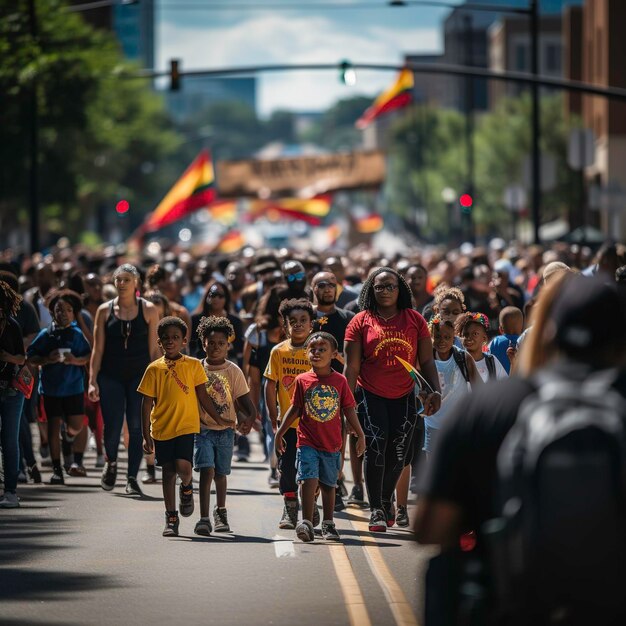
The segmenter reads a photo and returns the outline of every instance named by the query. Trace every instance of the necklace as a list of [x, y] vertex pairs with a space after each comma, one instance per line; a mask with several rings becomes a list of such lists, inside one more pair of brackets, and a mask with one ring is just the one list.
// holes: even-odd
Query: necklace
[[132, 326], [132, 320], [120, 320], [121, 324], [122, 337], [124, 341], [124, 349], [127, 350], [128, 348], [128, 340], [131, 334]]
[[[132, 319], [122, 319], [122, 308], [119, 297], [117, 299], [117, 303], [119, 311], [119, 318], [121, 325], [121, 334], [124, 341], [124, 349], [127, 350], [128, 348], [128, 341], [131, 334], [132, 328]], [[135, 297], [135, 304], [137, 303], [137, 299]]]

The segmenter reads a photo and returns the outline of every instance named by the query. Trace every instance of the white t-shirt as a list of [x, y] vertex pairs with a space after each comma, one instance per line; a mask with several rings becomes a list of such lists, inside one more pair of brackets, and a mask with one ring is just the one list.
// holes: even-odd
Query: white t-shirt
[[[487, 359], [483, 357], [478, 361], [474, 361], [479, 374], [484, 382], [489, 382], [489, 372], [487, 364]], [[509, 377], [506, 371], [498, 359], [494, 357], [495, 370], [496, 376], [496, 380], [500, 380]]]

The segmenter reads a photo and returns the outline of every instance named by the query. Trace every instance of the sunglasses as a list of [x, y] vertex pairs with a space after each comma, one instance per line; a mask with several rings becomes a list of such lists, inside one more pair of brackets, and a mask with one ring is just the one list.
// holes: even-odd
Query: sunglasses
[[305, 272], [298, 272], [296, 273], [287, 275], [286, 277], [288, 282], [292, 283], [290, 282], [300, 281], [304, 280], [306, 276]]
[[211, 291], [208, 293], [208, 297], [215, 298], [225, 298], [225, 292]]
[[381, 293], [385, 291], [392, 292], [399, 288], [397, 284], [385, 284], [383, 285], [375, 285], [373, 288], [376, 293]]
[[323, 289], [327, 288], [328, 287], [337, 288], [337, 284], [326, 281], [321, 281], [316, 284], [316, 288]]

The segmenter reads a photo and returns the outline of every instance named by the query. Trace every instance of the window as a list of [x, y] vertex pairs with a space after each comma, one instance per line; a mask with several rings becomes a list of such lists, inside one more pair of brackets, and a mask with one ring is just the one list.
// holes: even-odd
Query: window
[[515, 57], [515, 71], [528, 71], [528, 47], [524, 44], [517, 44], [514, 51]]
[[545, 68], [547, 72], [554, 74], [561, 74], [561, 46], [555, 43], [553, 44], [547, 44], [545, 51], [546, 56], [545, 63], [546, 63]]

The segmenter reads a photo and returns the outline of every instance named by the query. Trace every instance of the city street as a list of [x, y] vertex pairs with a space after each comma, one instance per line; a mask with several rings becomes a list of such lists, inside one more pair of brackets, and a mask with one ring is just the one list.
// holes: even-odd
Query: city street
[[367, 511], [351, 507], [336, 516], [342, 544], [301, 544], [294, 532], [277, 529], [283, 503], [277, 490], [267, 487], [267, 471], [258, 445], [253, 447], [252, 463], [233, 463], [227, 503], [232, 534], [201, 537], [192, 534], [199, 507], [191, 518], [181, 518], [180, 537], [167, 539], [161, 536], [164, 515], [160, 484], [147, 486], [144, 500], [125, 496], [121, 471], [115, 491], [103, 493], [92, 454], [86, 457], [87, 478], [66, 478], [66, 486], [32, 485], [20, 486], [21, 509], [0, 511], [0, 596], [3, 624], [171, 624], [359, 624], [419, 624], [422, 600], [419, 584], [430, 551], [416, 545], [409, 531], [395, 528], [385, 534], [371, 535], [367, 530]]

